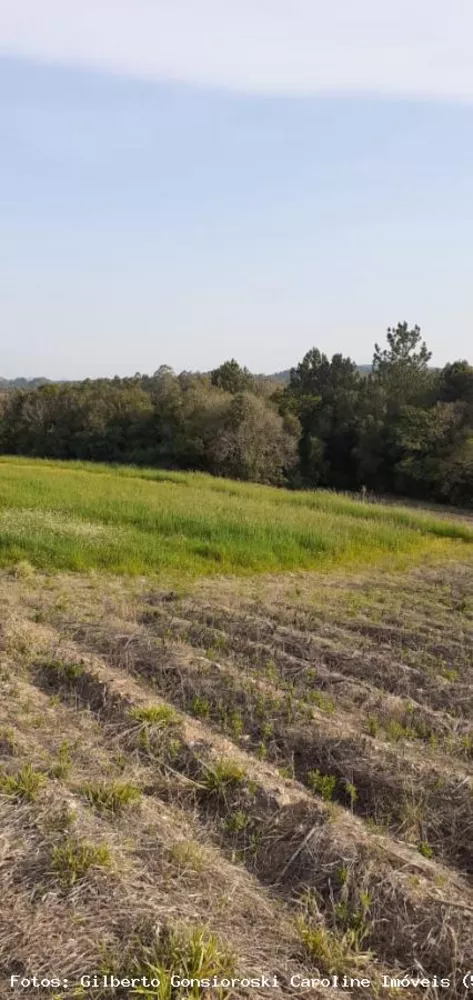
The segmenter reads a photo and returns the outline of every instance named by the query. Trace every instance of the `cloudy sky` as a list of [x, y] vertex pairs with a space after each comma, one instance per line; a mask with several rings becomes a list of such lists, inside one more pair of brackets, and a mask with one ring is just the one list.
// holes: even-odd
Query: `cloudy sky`
[[399, 318], [421, 325], [438, 364], [457, 356], [473, 359], [471, 253], [473, 225], [473, 7], [470, 0], [399, 0], [391, 5], [367, 0], [142, 0], [0, 0], [0, 207], [3, 234], [0, 291], [3, 336], [0, 375], [71, 377], [155, 370], [162, 362], [181, 368], [207, 368], [232, 355], [255, 370], [270, 371], [294, 364], [310, 346], [344, 351], [363, 363], [371, 359], [373, 341]]

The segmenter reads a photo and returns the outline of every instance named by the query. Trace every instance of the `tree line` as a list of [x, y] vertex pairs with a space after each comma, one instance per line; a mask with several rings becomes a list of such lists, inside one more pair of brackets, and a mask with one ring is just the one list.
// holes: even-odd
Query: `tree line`
[[175, 373], [165, 365], [152, 375], [42, 385], [36, 388], [3, 392], [0, 407], [0, 449], [5, 454], [137, 464], [203, 471], [232, 478], [302, 488], [332, 488], [349, 491], [371, 491], [473, 507], [473, 366], [461, 359], [436, 370], [430, 366], [431, 355], [419, 329], [402, 322], [387, 331], [386, 346], [375, 345], [371, 371], [361, 371], [351, 359], [335, 353], [331, 359], [314, 347], [293, 370], [285, 386], [254, 375], [231, 359], [210, 373]]

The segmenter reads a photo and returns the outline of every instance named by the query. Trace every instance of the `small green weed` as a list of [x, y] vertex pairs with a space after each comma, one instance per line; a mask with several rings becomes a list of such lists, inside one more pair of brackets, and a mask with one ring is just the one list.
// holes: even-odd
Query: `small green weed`
[[16, 740], [13, 728], [2, 728], [0, 731], [0, 755], [6, 757], [14, 756], [16, 752]]
[[72, 686], [82, 677], [85, 671], [85, 665], [81, 662], [73, 662], [58, 660], [45, 660], [39, 662], [39, 666], [50, 675], [50, 680], [58, 684], [65, 684]]
[[72, 767], [72, 760], [70, 747], [67, 740], [63, 740], [57, 752], [57, 759], [50, 769], [51, 776], [52, 776], [58, 779], [63, 779], [67, 777]]
[[227, 793], [233, 791], [243, 783], [246, 777], [244, 769], [236, 762], [232, 760], [222, 759], [211, 766], [206, 765], [201, 780], [210, 796], [223, 799], [227, 798]]
[[[227, 979], [233, 977], [235, 964], [234, 958], [222, 945], [216, 936], [211, 933], [205, 927], [197, 926], [192, 928], [166, 928], [162, 930], [155, 944], [142, 950], [144, 954], [134, 961], [133, 975], [141, 978], [145, 975], [150, 979], [158, 979], [161, 984], [157, 987], [138, 986], [131, 989], [131, 996], [145, 998], [145, 1000], [179, 1000], [182, 996], [182, 988], [172, 984], [172, 974], [178, 971], [181, 979], [189, 980], [191, 984], [185, 991], [186, 1000], [199, 1000], [206, 991], [201, 988], [199, 981], [215, 977]], [[219, 986], [212, 989], [212, 996], [217, 1000], [224, 1000], [235, 994], [231, 988]]]
[[355, 785], [347, 780], [345, 782], [345, 790], [349, 797], [351, 806], [353, 809], [354, 804], [358, 799], [358, 792]]
[[125, 808], [138, 801], [141, 796], [140, 790], [136, 787], [129, 783], [124, 783], [116, 782], [108, 783], [101, 781], [96, 782], [89, 782], [82, 786], [81, 792], [86, 799], [98, 812], [116, 815], [122, 812]]
[[445, 678], [448, 681], [454, 683], [458, 678], [458, 671], [455, 669], [446, 667], [441, 670], [441, 676]]
[[379, 734], [380, 726], [379, 720], [374, 716], [369, 716], [366, 720], [365, 727], [367, 732], [371, 737], [375, 738]]
[[309, 702], [328, 714], [333, 714], [336, 709], [336, 705], [333, 699], [323, 692], [318, 690], [310, 690], [306, 697]]
[[93, 845], [85, 841], [79, 841], [70, 836], [63, 844], [54, 846], [52, 856], [52, 869], [57, 876], [61, 885], [65, 888], [71, 888], [88, 874], [90, 870], [110, 868], [112, 860], [110, 850], [106, 844], [98, 845]]
[[173, 706], [164, 703], [159, 705], [132, 708], [130, 715], [132, 719], [140, 724], [137, 740], [139, 749], [148, 755], [152, 755], [155, 760], [174, 759], [178, 756], [181, 746], [177, 733], [182, 719]]
[[193, 713], [196, 717], [203, 718], [208, 718], [210, 715], [211, 707], [208, 699], [199, 696], [195, 696], [192, 702], [191, 709]]
[[372, 958], [371, 952], [363, 952], [358, 949], [356, 933], [351, 929], [339, 935], [327, 928], [321, 923], [314, 926], [305, 918], [300, 918], [298, 923], [301, 940], [311, 959], [327, 974], [344, 974], [347, 970], [360, 971]]
[[225, 825], [228, 832], [236, 834], [241, 833], [247, 829], [251, 823], [251, 816], [243, 810], [237, 809], [228, 816]]
[[43, 772], [35, 771], [31, 764], [25, 764], [15, 775], [11, 774], [0, 773], [0, 792], [18, 800], [36, 801], [39, 791], [46, 781], [46, 776]]
[[411, 727], [407, 727], [402, 723], [392, 718], [387, 724], [385, 730], [387, 739], [394, 742], [398, 742], [404, 739], [414, 739], [416, 734]]
[[420, 842], [418, 849], [420, 853], [426, 858], [432, 858], [434, 854], [433, 848], [431, 846], [427, 841], [424, 840]]
[[333, 798], [336, 786], [337, 780], [335, 776], [322, 774], [318, 769], [307, 772], [307, 782], [310, 788], [316, 793], [320, 794], [325, 801], [331, 801]]
[[282, 778], [290, 780], [294, 780], [294, 768], [293, 763], [291, 766], [285, 765], [279, 767], [279, 773]]
[[182, 840], [173, 844], [169, 851], [169, 859], [180, 870], [188, 872], [192, 871], [197, 872], [201, 872], [204, 868], [204, 858], [200, 846], [192, 841]]
[[146, 707], [135, 707], [131, 709], [130, 714], [131, 718], [135, 721], [146, 723], [155, 727], [164, 728], [178, 724], [180, 720], [179, 715], [171, 705], [163, 704]]

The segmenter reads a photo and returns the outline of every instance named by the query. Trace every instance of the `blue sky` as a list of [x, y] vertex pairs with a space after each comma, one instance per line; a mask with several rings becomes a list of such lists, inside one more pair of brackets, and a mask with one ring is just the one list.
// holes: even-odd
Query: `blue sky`
[[30, 0], [0, 1], [0, 211], [2, 222], [0, 296], [3, 330], [0, 374], [67, 378], [152, 371], [164, 362], [178, 369], [207, 369], [232, 356], [256, 371], [273, 371], [295, 364], [311, 346], [349, 354], [361, 363], [371, 361], [374, 340], [382, 340], [387, 326], [404, 319], [421, 325], [437, 364], [465, 355], [473, 362], [471, 252], [473, 225], [473, 71], [467, 58], [473, 39], [473, 14], [464, 2], [453, 0], [449, 17], [442, 22], [443, 4], [399, 1], [397, 20], [381, 14], [372, 0], [339, 2], [337, 19], [324, 18], [319, 0], [239, 0], [193, 0], [120, 0], [116, 24], [109, 0], [42, 0], [40, 24]]

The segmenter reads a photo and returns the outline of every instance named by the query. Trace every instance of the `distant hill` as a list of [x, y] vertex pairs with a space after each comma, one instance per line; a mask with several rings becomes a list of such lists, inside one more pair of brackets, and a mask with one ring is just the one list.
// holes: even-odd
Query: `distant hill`
[[[0, 391], [4, 390], [21, 389], [33, 389], [43, 385], [56, 383], [57, 384], [64, 384], [65, 380], [53, 380], [43, 377], [38, 377], [29, 379], [22, 377], [11, 379], [0, 377]], [[284, 385], [289, 382], [290, 374], [290, 369], [268, 374], [257, 374], [257, 378], [278, 383]], [[360, 372], [367, 373], [371, 371], [371, 365], [360, 365], [358, 367]]]
[[270, 375], [260, 376], [269, 380], [283, 384], [285, 384], [289, 381], [290, 375], [290, 369], [285, 370], [271, 374]]
[[35, 388], [45, 384], [49, 384], [51, 380], [41, 377], [29, 379], [21, 377], [13, 379], [7, 379], [0, 377], [0, 389], [20, 389]]
[[[269, 380], [283, 384], [287, 384], [289, 382], [290, 374], [290, 369], [289, 369], [259, 377], [267, 378]], [[373, 367], [369, 364], [359, 365], [358, 370], [363, 373], [369, 373]]]

